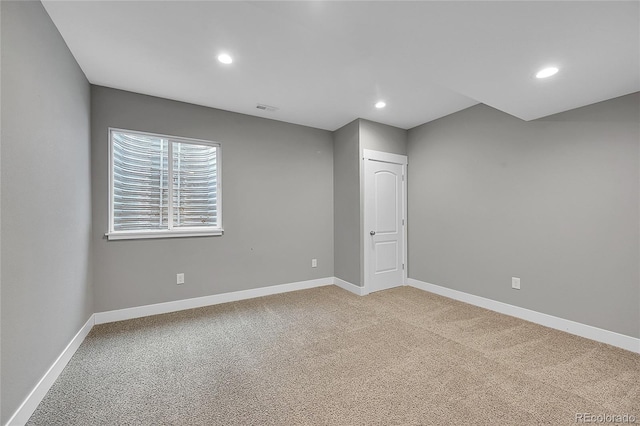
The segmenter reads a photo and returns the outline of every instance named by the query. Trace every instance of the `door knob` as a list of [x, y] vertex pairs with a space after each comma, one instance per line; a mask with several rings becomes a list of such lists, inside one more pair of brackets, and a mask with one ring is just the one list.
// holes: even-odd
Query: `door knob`
[[377, 233], [374, 231], [370, 231], [370, 235], [373, 236]]

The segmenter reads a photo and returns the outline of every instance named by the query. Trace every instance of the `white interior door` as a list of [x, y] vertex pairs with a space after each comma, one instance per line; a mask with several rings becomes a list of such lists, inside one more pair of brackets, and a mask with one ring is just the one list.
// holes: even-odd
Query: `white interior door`
[[[364, 226], [365, 288], [370, 292], [382, 290], [403, 285], [405, 281], [405, 250], [404, 177], [405, 165], [373, 159], [370, 157], [378, 157], [370, 154], [365, 156], [364, 173], [365, 198], [364, 203]], [[395, 157], [403, 157], [386, 154]]]

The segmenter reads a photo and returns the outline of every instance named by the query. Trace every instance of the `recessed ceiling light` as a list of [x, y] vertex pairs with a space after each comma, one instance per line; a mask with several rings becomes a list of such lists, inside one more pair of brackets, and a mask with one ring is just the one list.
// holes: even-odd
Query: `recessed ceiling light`
[[536, 77], [540, 79], [549, 77], [555, 75], [559, 70], [558, 68], [554, 67], [549, 67], [541, 70], [536, 74]]
[[218, 61], [224, 64], [230, 64], [234, 61], [233, 60], [229, 54], [224, 53], [222, 54], [221, 54], [217, 57]]
[[378, 101], [375, 105], [376, 108], [380, 109], [385, 107], [386, 105], [387, 104], [383, 101]]

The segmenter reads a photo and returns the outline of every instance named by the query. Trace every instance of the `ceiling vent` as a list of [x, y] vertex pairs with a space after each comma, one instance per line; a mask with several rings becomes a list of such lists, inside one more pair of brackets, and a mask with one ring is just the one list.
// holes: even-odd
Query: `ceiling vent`
[[276, 107], [263, 104], [257, 104], [256, 108], [264, 111], [273, 112], [274, 112], [280, 109], [277, 107]]

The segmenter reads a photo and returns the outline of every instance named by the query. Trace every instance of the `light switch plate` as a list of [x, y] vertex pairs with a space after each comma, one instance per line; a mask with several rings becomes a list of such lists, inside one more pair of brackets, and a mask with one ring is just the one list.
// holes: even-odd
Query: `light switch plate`
[[515, 289], [520, 289], [520, 278], [516, 277], [512, 277], [512, 288]]

